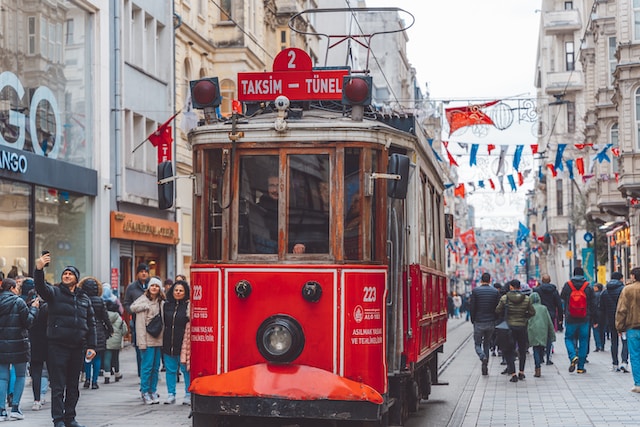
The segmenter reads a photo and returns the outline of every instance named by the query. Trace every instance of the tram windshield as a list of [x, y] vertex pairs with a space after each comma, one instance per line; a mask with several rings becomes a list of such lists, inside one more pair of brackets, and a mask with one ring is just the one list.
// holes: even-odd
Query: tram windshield
[[278, 155], [248, 155], [240, 157], [240, 201], [238, 235], [238, 252], [242, 254], [278, 254], [280, 230], [286, 229], [286, 252], [298, 254], [309, 253], [329, 253], [329, 226], [330, 208], [329, 197], [330, 185], [329, 156], [325, 154], [292, 154], [285, 157], [286, 166], [283, 170]]

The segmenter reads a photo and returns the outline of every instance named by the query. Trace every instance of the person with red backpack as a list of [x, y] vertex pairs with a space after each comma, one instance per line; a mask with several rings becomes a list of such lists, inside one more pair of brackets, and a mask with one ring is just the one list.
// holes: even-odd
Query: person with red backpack
[[565, 333], [565, 343], [570, 361], [569, 372], [573, 372], [577, 369], [578, 374], [586, 374], [585, 363], [588, 351], [590, 325], [593, 323], [594, 328], [598, 326], [597, 321], [598, 315], [595, 304], [595, 296], [594, 291], [584, 276], [584, 270], [580, 267], [576, 267], [573, 272], [573, 276], [565, 283], [561, 292], [561, 298], [564, 303]]

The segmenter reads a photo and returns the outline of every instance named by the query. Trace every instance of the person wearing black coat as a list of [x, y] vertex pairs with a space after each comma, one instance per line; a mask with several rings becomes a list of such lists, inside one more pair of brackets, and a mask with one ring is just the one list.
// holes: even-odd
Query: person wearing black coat
[[85, 379], [83, 388], [99, 389], [98, 380], [99, 373], [102, 367], [102, 362], [106, 348], [106, 340], [113, 332], [113, 328], [109, 319], [105, 303], [102, 298], [103, 288], [102, 283], [94, 277], [89, 276], [84, 278], [78, 283], [78, 287], [82, 289], [90, 299], [94, 311], [96, 326], [96, 356], [89, 362], [84, 361]]
[[488, 364], [491, 338], [494, 333], [496, 317], [495, 310], [500, 298], [498, 290], [490, 285], [491, 277], [489, 273], [483, 273], [481, 277], [481, 285], [474, 288], [471, 294], [469, 306], [470, 317], [474, 327], [473, 333], [475, 346], [475, 350], [481, 362], [482, 375], [488, 375]]
[[186, 281], [178, 280], [172, 286], [167, 295], [167, 299], [163, 307], [163, 317], [164, 323], [162, 351], [162, 355], [166, 371], [167, 397], [166, 404], [171, 404], [176, 402], [176, 381], [179, 367], [184, 376], [185, 396], [190, 395], [188, 390], [190, 383], [189, 372], [184, 364], [180, 364], [180, 356], [184, 337], [187, 324], [190, 320], [189, 305], [189, 287]]
[[[29, 357], [29, 343], [27, 330], [31, 327], [37, 316], [38, 305], [28, 307], [24, 300], [19, 298], [16, 281], [10, 278], [4, 278], [0, 287], [0, 421], [25, 419], [19, 407], [21, 396], [25, 386], [26, 368]], [[10, 379], [10, 368], [12, 364], [15, 368], [16, 376], [11, 412], [9, 415], [4, 407], [7, 399], [7, 391]]]
[[56, 287], [45, 282], [44, 266], [51, 262], [51, 255], [47, 252], [35, 261], [34, 279], [36, 292], [48, 303], [49, 311], [47, 326], [48, 348], [48, 357], [47, 364], [52, 392], [51, 401], [51, 411], [54, 427], [83, 427], [75, 420], [76, 408], [79, 397], [78, 381], [85, 356], [89, 361], [96, 355], [96, 328], [93, 308], [89, 297], [77, 286], [80, 274], [76, 267], [68, 266], [63, 269], [60, 282]]
[[[619, 272], [613, 272], [611, 275], [611, 280], [607, 282], [606, 287], [602, 292], [600, 296], [600, 318], [603, 322], [610, 332], [611, 344], [612, 371], [623, 372], [629, 372], [628, 362], [629, 352], [628, 354], [627, 340], [620, 337], [615, 327], [615, 318], [618, 301], [624, 285], [622, 281], [623, 275]], [[619, 342], [622, 341], [622, 348], [621, 353], [622, 365], [619, 367]]]

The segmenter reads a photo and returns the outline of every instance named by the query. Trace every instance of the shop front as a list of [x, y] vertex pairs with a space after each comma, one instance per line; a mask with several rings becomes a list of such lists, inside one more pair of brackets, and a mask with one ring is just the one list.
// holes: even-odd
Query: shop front
[[179, 241], [178, 226], [177, 222], [117, 211], [112, 211], [110, 215], [110, 230], [112, 243], [115, 247], [119, 255], [119, 271], [112, 271], [112, 287], [122, 299], [126, 288], [136, 277], [136, 267], [143, 262], [149, 267], [150, 276], [157, 276], [163, 281], [167, 278], [174, 279], [175, 248]]
[[0, 0], [2, 15], [2, 42], [0, 46], [0, 268], [2, 275], [31, 274], [35, 259], [44, 249], [51, 252], [52, 264], [47, 270], [47, 280], [58, 282], [65, 265], [75, 264], [83, 275], [91, 272], [95, 243], [92, 238], [95, 220], [93, 214], [98, 185], [98, 176], [94, 160], [94, 129], [96, 82], [91, 79], [94, 47], [95, 23], [91, 13], [68, 1], [43, 2], [32, 0], [14, 1]]

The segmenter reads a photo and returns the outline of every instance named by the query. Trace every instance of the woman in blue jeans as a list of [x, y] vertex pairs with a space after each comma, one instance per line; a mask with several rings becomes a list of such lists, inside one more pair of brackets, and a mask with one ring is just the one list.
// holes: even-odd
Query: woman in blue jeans
[[[25, 301], [18, 296], [19, 291], [15, 280], [10, 278], [4, 278], [0, 286], [0, 344], [0, 392], [0, 421], [25, 419], [20, 408], [20, 401], [25, 385], [26, 369], [29, 353], [28, 330], [36, 319], [39, 306], [38, 300], [28, 307]], [[14, 386], [12, 404], [9, 414], [5, 406], [7, 399], [7, 392], [10, 379], [10, 366], [15, 366], [16, 380]]]
[[135, 326], [136, 332], [136, 342], [141, 354], [140, 381], [141, 393], [145, 404], [159, 404], [159, 396], [157, 392], [157, 387], [161, 354], [161, 349], [163, 336], [161, 332], [157, 338], [153, 336], [148, 332], [146, 327], [157, 314], [161, 313], [165, 298], [162, 288], [162, 283], [159, 278], [155, 277], [150, 279], [147, 290], [137, 299], [132, 303], [130, 308], [132, 312], [136, 314]]
[[189, 373], [185, 365], [180, 363], [180, 355], [185, 332], [186, 326], [189, 321], [189, 287], [186, 281], [178, 280], [170, 287], [163, 310], [164, 325], [163, 338], [162, 355], [166, 372], [167, 396], [165, 404], [173, 404], [176, 400], [176, 383], [179, 367], [184, 376], [185, 397], [182, 404], [189, 404], [190, 396], [188, 389], [190, 382]]

